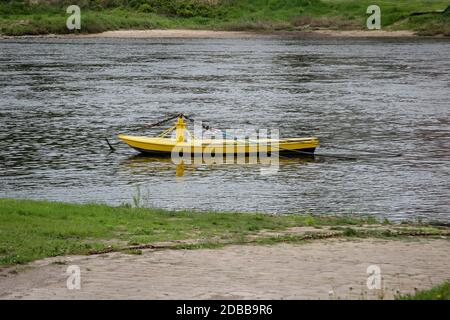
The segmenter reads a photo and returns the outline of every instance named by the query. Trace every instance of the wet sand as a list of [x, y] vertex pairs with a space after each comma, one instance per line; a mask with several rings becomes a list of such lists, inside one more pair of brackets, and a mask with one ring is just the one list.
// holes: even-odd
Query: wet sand
[[[0, 272], [0, 299], [339, 299], [391, 299], [398, 293], [413, 293], [414, 289], [428, 288], [450, 279], [450, 242], [446, 240], [344, 240], [320, 240], [305, 244], [282, 244], [267, 246], [244, 245], [240, 246], [233, 245], [218, 249], [178, 250], [145, 250], [142, 255], [131, 255], [116, 253], [91, 256], [62, 257], [45, 259], [25, 266], [5, 269]], [[384, 289], [367, 289], [367, 268], [370, 264], [380, 266]], [[67, 277], [66, 270], [69, 265], [79, 265], [81, 270], [81, 290], [68, 290], [66, 284]]]

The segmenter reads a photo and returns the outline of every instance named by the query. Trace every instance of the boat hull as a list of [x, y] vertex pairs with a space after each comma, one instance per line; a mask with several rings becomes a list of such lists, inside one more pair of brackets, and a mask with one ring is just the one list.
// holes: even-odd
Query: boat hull
[[[313, 156], [315, 151], [315, 148], [307, 148], [309, 149], [304, 149], [289, 151], [280, 150], [278, 153], [284, 156]], [[132, 147], [134, 149], [139, 152], [143, 154], [149, 155], [160, 156], [170, 157], [172, 154], [171, 152], [165, 152], [149, 150]], [[246, 156], [249, 156], [255, 153], [246, 152], [248, 153], [234, 153], [232, 154], [238, 155], [242, 154]], [[272, 152], [268, 152], [269, 157], [270, 156]], [[190, 153], [194, 155], [197, 153]]]
[[203, 154], [207, 153], [213, 155], [217, 154], [230, 155], [249, 155], [261, 153], [265, 153], [269, 154], [276, 153], [292, 156], [312, 156], [318, 144], [318, 139], [314, 137], [302, 138], [295, 138], [275, 140], [272, 139], [260, 140], [256, 143], [250, 142], [227, 140], [212, 140], [192, 141], [177, 143], [175, 139], [161, 138], [154, 138], [135, 136], [120, 135], [117, 137], [128, 145], [138, 151], [145, 154], [163, 156], [171, 156], [173, 152], [179, 152], [179, 154]]

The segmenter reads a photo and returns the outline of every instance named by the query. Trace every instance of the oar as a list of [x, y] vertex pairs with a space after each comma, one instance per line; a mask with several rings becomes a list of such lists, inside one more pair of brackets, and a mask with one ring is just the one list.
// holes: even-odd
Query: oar
[[116, 150], [111, 144], [107, 138], [105, 136], [105, 139], [112, 153], [113, 152]]

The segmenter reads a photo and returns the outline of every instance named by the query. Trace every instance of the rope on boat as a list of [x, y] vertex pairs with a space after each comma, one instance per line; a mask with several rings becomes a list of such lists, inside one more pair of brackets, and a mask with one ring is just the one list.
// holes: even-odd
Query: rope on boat
[[180, 112], [179, 114], [173, 115], [166, 118], [155, 123], [151, 124], [144, 125], [143, 127], [147, 129], [150, 128], [158, 126], [163, 124], [176, 118], [183, 115]]
[[[190, 121], [195, 122], [196, 120], [183, 114], [184, 113], [180, 113], [180, 116], [184, 117], [185, 119]], [[213, 129], [210, 126], [206, 125], [203, 124], [203, 121], [202, 124], [202, 128], [206, 130], [208, 130]], [[222, 132], [223, 132], [222, 130], [218, 129], [216, 130], [218, 130]]]
[[[143, 125], [142, 127], [146, 129], [154, 127], [161, 125], [178, 117], [182, 115], [181, 113], [177, 113], [177, 114], [167, 117], [157, 122], [150, 124]], [[116, 151], [116, 150], [111, 144], [107, 138], [105, 136], [105, 140], [107, 144], [111, 151], [112, 152]], [[170, 129], [172, 129], [171, 127]]]

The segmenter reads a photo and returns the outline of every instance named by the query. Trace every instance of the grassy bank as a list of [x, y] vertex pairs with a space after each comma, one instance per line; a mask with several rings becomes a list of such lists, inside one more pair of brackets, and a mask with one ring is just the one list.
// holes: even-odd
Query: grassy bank
[[[393, 229], [385, 222], [382, 228], [367, 228], [362, 226], [380, 225], [373, 219], [366, 219], [351, 217], [338, 217], [287, 215], [279, 216], [243, 213], [223, 213], [182, 211], [178, 212], [156, 209], [134, 208], [127, 206], [113, 207], [96, 204], [85, 205], [40, 201], [0, 199], [0, 265], [19, 264], [46, 257], [73, 254], [87, 254], [95, 252], [122, 251], [130, 253], [138, 253], [149, 244], [161, 243], [165, 241], [190, 240], [186, 242], [176, 242], [171, 248], [190, 248], [213, 247], [226, 244], [236, 244], [251, 243], [270, 244], [282, 242], [300, 242], [316, 238], [343, 237], [398, 237], [415, 235], [442, 236], [442, 231], [449, 232], [448, 228], [441, 230], [435, 227], [402, 225]], [[313, 227], [319, 232], [273, 234], [289, 228], [306, 226]]]
[[0, 264], [10, 264], [21, 263], [45, 257], [69, 254], [85, 254], [93, 250], [101, 250], [111, 246], [116, 248], [157, 242], [190, 239], [226, 239], [238, 241], [247, 235], [262, 230], [277, 230], [294, 226], [317, 225], [351, 225], [363, 222], [352, 218], [320, 218], [293, 216], [275, 216], [256, 214], [218, 213], [202, 213], [187, 211], [177, 212], [154, 209], [132, 208], [126, 206], [116, 207], [93, 204], [82, 205], [39, 201], [0, 199]]
[[434, 287], [430, 289], [417, 291], [415, 294], [409, 295], [404, 295], [396, 297], [397, 300], [450, 300], [450, 282], [446, 282], [442, 284]]
[[[156, 0], [77, 0], [72, 1], [58, 0], [2, 0], [0, 4], [0, 33], [8, 35], [44, 34], [53, 33], [62, 34], [70, 32], [66, 27], [67, 14], [65, 10], [69, 4], [78, 4], [81, 8], [81, 33], [92, 33], [122, 29], [170, 29], [174, 28], [269, 31], [282, 30], [304, 30], [320, 28], [342, 30], [364, 30], [367, 17], [366, 8], [374, 2], [367, 0]], [[394, 1], [380, 0], [375, 3], [380, 6], [382, 17], [382, 30], [414, 30], [423, 35], [450, 35], [450, 14], [434, 13], [411, 15], [416, 12], [428, 12], [446, 9], [449, 4], [448, 0], [398, 0]]]

